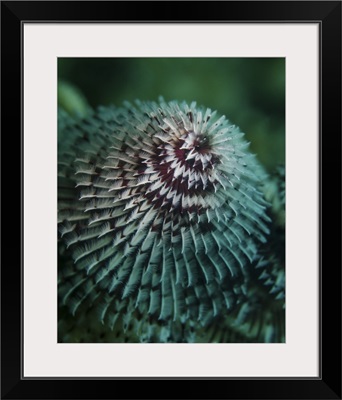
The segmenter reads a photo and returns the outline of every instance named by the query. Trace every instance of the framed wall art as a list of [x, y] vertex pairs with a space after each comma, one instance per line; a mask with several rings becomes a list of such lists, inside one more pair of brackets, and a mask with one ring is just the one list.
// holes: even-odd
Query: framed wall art
[[[2, 398], [129, 398], [134, 396], [128, 380], [139, 380], [142, 398], [164, 398], [165, 393], [151, 393], [149, 380], [163, 380], [168, 397], [179, 397], [172, 380], [192, 381], [192, 396], [200, 398], [341, 398], [341, 271], [335, 236], [323, 226], [323, 186], [327, 213], [340, 210], [339, 191], [329, 183], [337, 181], [339, 188], [341, 112], [341, 3], [337, 1], [275, 2], [19, 2], [3, 1], [2, 6], [2, 120], [7, 129], [2, 130], [3, 167], [2, 178], [4, 220], [13, 218], [13, 189], [20, 186], [21, 237], [19, 251], [14, 251], [12, 228], [2, 236], [10, 242], [3, 246], [2, 280]], [[13, 174], [14, 165], [20, 165], [18, 175]], [[323, 185], [324, 170], [330, 180]], [[20, 148], [20, 157], [9, 152]], [[200, 386], [211, 385], [208, 393]], [[340, 221], [333, 214], [329, 221]]]

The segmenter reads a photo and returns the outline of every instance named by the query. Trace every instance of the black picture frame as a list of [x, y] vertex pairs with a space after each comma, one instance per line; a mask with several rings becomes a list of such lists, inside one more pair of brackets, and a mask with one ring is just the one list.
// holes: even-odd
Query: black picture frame
[[[201, 398], [260, 399], [341, 399], [341, 276], [340, 229], [335, 233], [333, 227], [340, 227], [341, 191], [341, 1], [255, 1], [189, 2], [188, 7], [182, 2], [144, 2], [82, 1], [78, 2], [18, 1], [2, 1], [1, 6], [2, 97], [1, 140], [2, 159], [1, 190], [2, 214], [1, 299], [1, 399], [77, 398], [82, 399], [136, 398], [138, 393], [140, 398]], [[157, 378], [163, 381], [162, 393], [148, 381], [156, 378], [62, 378], [22, 378], [22, 322], [21, 318], [22, 294], [21, 270], [23, 261], [23, 215], [22, 78], [22, 41], [21, 30], [23, 22], [98, 22], [112, 20], [116, 22], [239, 22], [318, 22], [320, 26], [320, 152], [319, 156], [320, 220], [320, 359], [319, 378], [170, 378]], [[183, 380], [189, 388], [185, 391], [174, 384], [173, 380]], [[138, 380], [137, 385], [130, 385], [126, 380]], [[19, 222], [16, 215], [20, 215], [20, 237], [18, 228]]]

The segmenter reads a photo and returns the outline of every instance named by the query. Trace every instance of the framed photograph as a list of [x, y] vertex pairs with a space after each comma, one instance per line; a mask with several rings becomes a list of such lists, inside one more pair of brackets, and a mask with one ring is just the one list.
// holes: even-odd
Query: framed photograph
[[[126, 380], [138, 380], [142, 387], [141, 398], [292, 398], [341, 399], [341, 278], [339, 244], [329, 227], [323, 238], [323, 187], [326, 198], [325, 218], [336, 222], [341, 200], [333, 182], [340, 188], [341, 76], [341, 5], [340, 1], [270, 2], [4, 2], [2, 6], [2, 118], [3, 124], [2, 149], [20, 148], [18, 164], [3, 152], [2, 197], [12, 227], [13, 192], [13, 165], [20, 165], [20, 251], [14, 252], [12, 228], [2, 236], [10, 239], [2, 261], [2, 359], [1, 398], [132, 398], [137, 396]], [[172, 380], [191, 381], [191, 395], [180, 394]], [[151, 393], [148, 380], [163, 380], [167, 393]], [[211, 383], [210, 392], [200, 387]], [[324, 170], [329, 178], [323, 186]]]

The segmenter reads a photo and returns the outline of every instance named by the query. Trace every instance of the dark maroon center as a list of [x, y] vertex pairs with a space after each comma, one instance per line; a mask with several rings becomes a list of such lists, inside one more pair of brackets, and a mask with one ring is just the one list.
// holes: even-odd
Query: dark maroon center
[[[161, 195], [159, 189], [150, 192], [146, 194], [147, 199], [157, 208], [164, 206], [170, 211], [185, 212], [194, 212], [199, 213], [203, 212], [203, 207], [194, 205], [183, 207], [181, 200], [177, 206], [173, 206], [173, 198], [180, 194], [186, 196], [200, 195], [203, 197], [214, 189], [212, 183], [208, 180], [206, 187], [204, 188], [202, 178], [195, 178], [198, 173], [210, 175], [213, 167], [213, 159], [211, 159], [204, 168], [199, 155], [205, 155], [210, 153], [210, 147], [206, 140], [200, 140], [196, 138], [193, 143], [185, 148], [185, 141], [181, 139], [172, 142], [172, 151], [161, 146], [158, 149], [158, 154], [152, 160], [153, 167], [159, 174], [161, 181], [166, 184], [167, 192], [166, 194]], [[184, 171], [179, 175], [175, 177], [175, 163]], [[166, 196], [172, 192], [172, 194], [165, 203]], [[196, 179], [193, 185], [189, 182]], [[193, 157], [189, 158], [191, 152]]]

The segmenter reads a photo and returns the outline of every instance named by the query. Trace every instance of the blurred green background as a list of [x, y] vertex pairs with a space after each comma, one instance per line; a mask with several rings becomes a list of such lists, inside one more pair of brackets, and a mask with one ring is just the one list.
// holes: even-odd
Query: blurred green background
[[246, 135], [246, 139], [251, 142], [250, 149], [270, 172], [280, 163], [285, 163], [285, 58], [58, 58], [58, 76], [59, 82], [58, 103], [70, 113], [85, 114], [88, 106], [111, 105], [119, 106], [126, 100], [132, 102], [136, 99], [145, 100], [157, 100], [162, 95], [166, 101], [174, 100], [191, 102], [195, 100], [198, 105], [203, 105], [224, 114], [231, 122], [239, 126]]

